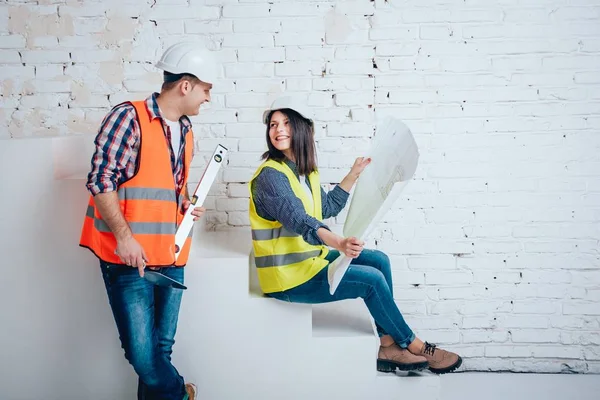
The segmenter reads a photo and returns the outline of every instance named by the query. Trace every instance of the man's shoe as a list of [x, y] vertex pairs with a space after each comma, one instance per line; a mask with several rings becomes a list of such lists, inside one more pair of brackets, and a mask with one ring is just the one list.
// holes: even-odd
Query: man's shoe
[[403, 371], [414, 371], [426, 369], [428, 366], [428, 362], [425, 357], [412, 354], [406, 349], [402, 349], [395, 343], [386, 347], [380, 345], [377, 362], [377, 370], [383, 372], [395, 372], [396, 369]]
[[184, 397], [184, 400], [196, 400], [196, 393], [197, 393], [195, 385], [191, 383], [187, 383], [186, 385], [185, 383], [185, 388], [187, 397]]
[[436, 347], [436, 345], [425, 342], [419, 355], [421, 355], [427, 359], [430, 371], [434, 373], [441, 374], [451, 372], [459, 368], [462, 363], [462, 359], [459, 355]]

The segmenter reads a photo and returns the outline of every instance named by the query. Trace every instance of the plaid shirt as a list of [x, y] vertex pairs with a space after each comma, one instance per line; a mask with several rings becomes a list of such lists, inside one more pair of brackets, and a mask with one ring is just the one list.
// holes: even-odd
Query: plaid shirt
[[[92, 166], [86, 185], [89, 192], [93, 195], [106, 192], [116, 191], [121, 184], [132, 177], [135, 172], [140, 144], [140, 128], [136, 118], [135, 108], [130, 104], [122, 104], [112, 109], [104, 119], [95, 140], [95, 151], [91, 161]], [[179, 119], [181, 130], [180, 157], [176, 160], [171, 145], [171, 131], [161, 115], [157, 102], [158, 93], [154, 93], [145, 100], [152, 120], [158, 117], [161, 121], [170, 153], [171, 165], [177, 187], [177, 192], [180, 193], [183, 187], [184, 172], [183, 159], [185, 144], [185, 134], [193, 127], [187, 116], [183, 116]]]

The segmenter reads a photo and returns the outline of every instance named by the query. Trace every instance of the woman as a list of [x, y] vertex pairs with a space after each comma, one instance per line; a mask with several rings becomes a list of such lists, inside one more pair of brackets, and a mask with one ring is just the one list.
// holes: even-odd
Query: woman
[[[313, 124], [303, 106], [288, 97], [277, 99], [264, 115], [268, 151], [263, 154], [264, 162], [255, 173], [250, 183], [250, 216], [254, 252], [260, 285], [265, 295], [284, 301], [315, 304], [359, 297], [363, 298], [375, 322], [381, 342], [377, 362], [377, 370], [386, 372], [418, 370], [427, 368], [436, 373], [446, 373], [458, 368], [463, 360], [458, 355], [441, 349], [416, 337], [405, 321], [394, 300], [389, 257], [380, 251], [363, 249], [364, 242], [352, 237], [346, 238], [334, 234], [321, 220], [338, 215], [346, 204], [350, 191], [363, 170], [370, 163], [370, 159], [358, 158], [345, 178], [328, 194], [321, 188], [317, 169]], [[352, 258], [352, 262], [335, 293], [330, 296], [327, 275], [327, 268], [342, 253]]]

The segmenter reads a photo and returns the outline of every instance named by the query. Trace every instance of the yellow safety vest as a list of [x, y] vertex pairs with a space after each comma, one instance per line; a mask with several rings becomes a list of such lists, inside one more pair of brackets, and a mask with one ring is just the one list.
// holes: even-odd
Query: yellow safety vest
[[286, 164], [272, 160], [267, 160], [256, 171], [249, 183], [250, 191], [250, 197], [249, 214], [252, 231], [253, 246], [259, 282], [263, 293], [269, 293], [283, 291], [300, 285], [311, 279], [329, 263], [325, 258], [329, 251], [327, 247], [322, 245], [315, 246], [306, 242], [301, 235], [286, 230], [280, 222], [267, 220], [258, 215], [252, 195], [252, 183], [264, 167], [271, 167], [285, 174], [295, 195], [300, 198], [304, 206], [306, 213], [322, 221], [322, 207], [319, 175], [316, 171], [307, 176], [312, 189], [313, 205], [293, 171]]

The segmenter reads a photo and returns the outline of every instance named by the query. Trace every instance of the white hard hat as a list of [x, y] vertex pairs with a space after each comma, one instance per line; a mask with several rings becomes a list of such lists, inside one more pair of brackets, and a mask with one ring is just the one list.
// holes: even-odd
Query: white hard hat
[[161, 58], [156, 64], [156, 67], [164, 71], [174, 74], [180, 74], [187, 73], [195, 76], [202, 81], [208, 83], [215, 83], [218, 73], [219, 66], [213, 53], [196, 43], [182, 42], [173, 45], [166, 49]]
[[305, 101], [289, 96], [282, 96], [273, 101], [270, 108], [266, 110], [263, 114], [263, 121], [266, 125], [269, 123], [268, 119], [270, 112], [283, 109], [291, 109], [297, 112], [306, 119], [312, 120], [313, 118], [311, 112], [307, 106]]

